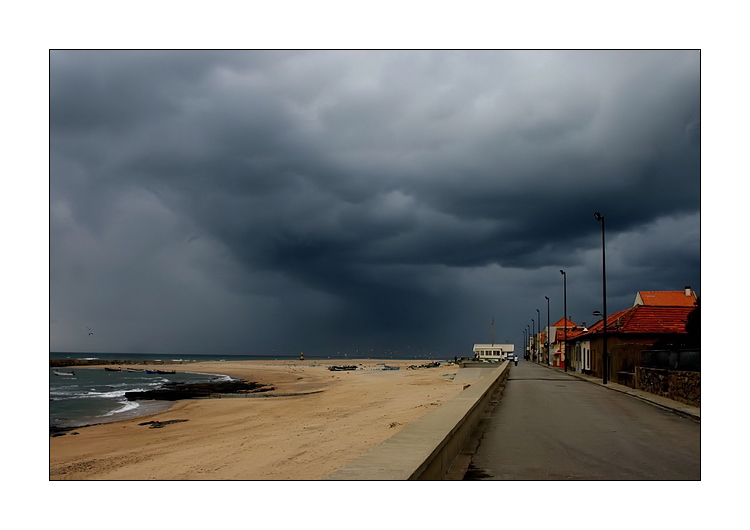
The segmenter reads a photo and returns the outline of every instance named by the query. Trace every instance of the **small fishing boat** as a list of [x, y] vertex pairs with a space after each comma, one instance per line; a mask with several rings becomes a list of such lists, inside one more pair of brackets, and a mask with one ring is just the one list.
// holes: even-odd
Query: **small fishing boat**
[[349, 371], [356, 370], [358, 366], [352, 365], [335, 365], [329, 367], [330, 372], [331, 371]]
[[120, 367], [116, 368], [105, 367], [104, 370], [107, 371], [120, 372], [123, 370]]
[[146, 369], [145, 372], [147, 374], [156, 374], [157, 372], [157, 370], [152, 370]]
[[159, 374], [176, 374], [176, 371], [174, 370], [156, 370], [156, 373]]
[[144, 370], [142, 369], [126, 368], [126, 371], [129, 372], [143, 372]]
[[57, 376], [75, 376], [75, 372], [73, 371], [69, 372], [59, 371], [53, 371], [53, 374]]

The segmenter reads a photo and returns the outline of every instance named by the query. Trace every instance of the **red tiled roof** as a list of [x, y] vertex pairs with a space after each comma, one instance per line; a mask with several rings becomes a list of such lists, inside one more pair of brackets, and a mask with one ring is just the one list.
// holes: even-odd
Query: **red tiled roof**
[[575, 338], [586, 333], [588, 333], [588, 329], [587, 328], [585, 332], [584, 329], [576, 329], [570, 330], [569, 328], [568, 333], [568, 340], [574, 339]]
[[566, 327], [570, 328], [575, 327], [575, 323], [569, 319], [563, 317], [554, 324], [552, 325], [555, 327], [559, 327], [561, 328]]
[[694, 291], [690, 291], [690, 295], [686, 297], [684, 289], [679, 291], [639, 291], [638, 294], [644, 306], [680, 306], [693, 307], [697, 299]]
[[[584, 333], [583, 329], [579, 328], [573, 329], [569, 328], [567, 331], [567, 339], [570, 340]], [[556, 329], [555, 342], [561, 342], [565, 340], [565, 329]]]
[[[684, 306], [654, 306], [638, 305], [607, 316], [607, 333], [644, 333], [648, 334], [671, 333], [686, 333], [685, 327], [688, 314], [695, 308]], [[601, 334], [603, 327], [602, 319], [589, 328], [589, 334]]]

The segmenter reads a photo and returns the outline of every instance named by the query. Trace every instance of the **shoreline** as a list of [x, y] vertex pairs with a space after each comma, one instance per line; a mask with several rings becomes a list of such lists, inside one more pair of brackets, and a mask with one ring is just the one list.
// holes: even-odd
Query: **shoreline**
[[[459, 393], [464, 387], [452, 381], [459, 366], [451, 365], [409, 370], [408, 366], [421, 366], [422, 360], [388, 360], [331, 359], [322, 363], [318, 360], [248, 361], [214, 361], [190, 363], [190, 371], [224, 375], [273, 386], [275, 395], [264, 399], [192, 399], [176, 401], [169, 410], [133, 418], [86, 426], [76, 435], [50, 437], [50, 480], [317, 480], [328, 474], [373, 446], [381, 443], [410, 423]], [[355, 371], [331, 372], [327, 366], [341, 363], [358, 365]], [[398, 366], [400, 370], [385, 370], [377, 363]], [[160, 428], [144, 425], [146, 419], [155, 420]]]
[[145, 418], [168, 412], [174, 406], [175, 402], [163, 401], [154, 401], [154, 403], [150, 403], [146, 405], [147, 410], [141, 413], [134, 413], [144, 405], [132, 409], [133, 414], [126, 414], [131, 411], [127, 411], [116, 415], [111, 416], [116, 419], [100, 421], [92, 423], [84, 423], [72, 425], [49, 425], [49, 434], [50, 438], [64, 436], [79, 430], [102, 425], [106, 425]]
[[[176, 399], [157, 399], [149, 398], [141, 400], [130, 400], [126, 398], [126, 403], [133, 403], [134, 407], [118, 412], [115, 408], [105, 415], [89, 416], [82, 416], [78, 419], [68, 420], [53, 424], [50, 416], [49, 433], [50, 437], [63, 436], [72, 431], [102, 424], [107, 424], [147, 417], [168, 411], [175, 403]], [[225, 374], [212, 372], [201, 372], [190, 370], [179, 370], [179, 373], [212, 377], [221, 376], [221, 381], [209, 382], [205, 384], [215, 384], [238, 380], [233, 377]], [[99, 364], [100, 363], [82, 363], [75, 366], [81, 370], [102, 370], [106, 368], [115, 368], [120, 365]], [[161, 388], [171, 383], [162, 383]], [[143, 366], [153, 366], [150, 364], [143, 364]]]

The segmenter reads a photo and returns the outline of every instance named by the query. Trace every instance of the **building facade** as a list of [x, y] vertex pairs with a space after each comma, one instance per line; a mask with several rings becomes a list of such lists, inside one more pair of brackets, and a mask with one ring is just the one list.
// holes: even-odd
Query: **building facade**
[[[565, 334], [565, 330], [568, 329], [568, 338], [570, 341], [571, 335], [571, 330], [575, 329], [576, 325], [573, 321], [567, 318], [561, 318], [553, 325], [543, 331], [540, 335], [540, 341], [543, 341], [544, 355], [540, 357], [539, 362], [550, 365], [560, 367], [564, 366], [566, 354]], [[549, 348], [547, 348], [547, 335], [549, 332]]]
[[514, 351], [514, 344], [474, 344], [473, 348], [474, 356], [477, 360], [498, 360], [496, 361], [505, 360], [509, 355], [513, 357]]
[[[608, 316], [606, 329], [607, 349], [609, 359], [608, 380], [618, 381], [618, 374], [632, 374], [641, 363], [642, 352], [653, 347], [654, 343], [679, 343], [687, 338], [686, 325], [688, 316], [695, 307], [681, 306], [660, 306], [636, 305]], [[581, 362], [589, 364], [585, 369], [590, 373], [599, 377], [603, 377], [603, 352], [604, 326], [601, 320], [586, 331], [569, 338], [569, 346], [572, 351], [581, 352], [581, 359], [588, 359]]]

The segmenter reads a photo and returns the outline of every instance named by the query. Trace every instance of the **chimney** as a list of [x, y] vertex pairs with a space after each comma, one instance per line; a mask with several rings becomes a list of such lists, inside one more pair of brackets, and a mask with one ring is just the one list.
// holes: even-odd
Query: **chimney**
[[690, 297], [692, 296], [692, 291], [690, 286], [685, 286], [685, 296]]

